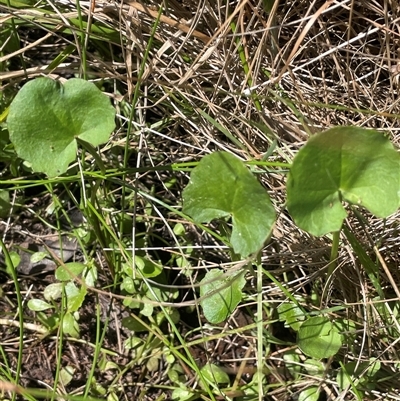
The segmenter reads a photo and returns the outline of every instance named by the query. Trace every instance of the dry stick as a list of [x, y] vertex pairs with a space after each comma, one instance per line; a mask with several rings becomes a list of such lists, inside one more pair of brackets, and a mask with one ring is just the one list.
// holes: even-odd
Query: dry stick
[[[32, 331], [42, 334], [46, 334], [50, 331], [49, 330], [43, 326], [35, 324], [23, 322], [23, 328]], [[19, 328], [21, 326], [20, 322], [15, 320], [9, 319], [4, 319], [0, 318], [0, 325], [4, 325], [11, 326]]]
[[[191, 29], [188, 22], [184, 21], [180, 22], [161, 14], [160, 21], [169, 25], [181, 31], [197, 38], [206, 44], [212, 39], [205, 34], [199, 31]], [[133, 1], [126, 1], [124, 2], [137, 10], [146, 14], [154, 18], [158, 18], [159, 12], [143, 5], [140, 3]]]
[[[32, 48], [40, 44], [46, 40], [54, 34], [54, 32], [50, 32], [45, 35], [45, 36], [30, 44], [13, 52], [2, 57], [0, 57], [0, 62], [3, 62], [11, 58], [23, 53]], [[56, 28], [61, 28], [61, 26], [60, 26]]]
[[379, 261], [385, 272], [397, 296], [400, 301], [400, 292], [397, 285], [392, 276], [388, 268], [379, 251], [376, 246], [373, 247], [374, 251], [377, 256]]
[[245, 369], [247, 364], [247, 358], [249, 357], [250, 353], [253, 349], [253, 347], [249, 347], [246, 351], [246, 352], [242, 360], [238, 370], [232, 387], [232, 391], [236, 391], [237, 388], [244, 373], [245, 373]]

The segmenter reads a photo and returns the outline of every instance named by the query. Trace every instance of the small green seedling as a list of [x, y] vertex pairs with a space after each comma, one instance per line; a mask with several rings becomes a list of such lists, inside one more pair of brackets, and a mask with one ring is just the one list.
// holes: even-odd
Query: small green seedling
[[[93, 286], [97, 279], [97, 272], [94, 266], [89, 269], [83, 263], [71, 262], [57, 268], [55, 276], [59, 282], [49, 284], [44, 290], [43, 296], [45, 300], [39, 299], [29, 299], [28, 306], [30, 310], [38, 312], [38, 317], [41, 321], [51, 331], [55, 330], [59, 325], [62, 317], [62, 325], [64, 333], [72, 337], [79, 338], [79, 311], [87, 294], [87, 290], [86, 286]], [[78, 276], [82, 276], [83, 285], [79, 286], [73, 281]], [[48, 316], [41, 312], [53, 309], [54, 313]], [[65, 302], [61, 302], [61, 305], [56, 302], [62, 299], [65, 295]]]
[[207, 382], [213, 387], [218, 389], [222, 385], [226, 385], [230, 383], [230, 379], [227, 373], [218, 366], [214, 364], [208, 363], [200, 369], [200, 373]]
[[298, 401], [318, 401], [320, 393], [320, 392], [319, 388], [315, 386], [312, 386], [304, 390], [299, 394]]
[[179, 383], [179, 387], [174, 390], [173, 391], [171, 395], [171, 399], [175, 401], [192, 401], [198, 398], [195, 393], [182, 383]]
[[[166, 302], [175, 299], [179, 296], [179, 292], [175, 289], [171, 289], [166, 286], [167, 280], [162, 265], [151, 260], [147, 257], [138, 255], [142, 252], [139, 251], [135, 258], [135, 269], [128, 263], [122, 263], [122, 281], [120, 287], [122, 292], [126, 297], [123, 302], [124, 305], [132, 309], [139, 309], [140, 314], [148, 318], [152, 316], [157, 317], [156, 309], [153, 302]], [[155, 286], [150, 288], [145, 280], [150, 279], [163, 285], [159, 287]], [[175, 308], [173, 314], [180, 314]], [[136, 331], [137, 329], [130, 329]]]
[[206, 318], [211, 324], [218, 324], [227, 319], [233, 312], [241, 300], [242, 298], [242, 290], [246, 282], [244, 275], [244, 271], [237, 273], [234, 275], [228, 273], [224, 274], [223, 270], [213, 269], [206, 274], [200, 284], [200, 294], [202, 298], [201, 304]]
[[327, 358], [335, 354], [339, 350], [342, 345], [342, 337], [339, 333], [339, 328], [343, 328], [342, 325], [333, 324], [327, 318], [321, 317], [315, 317], [307, 318], [305, 313], [299, 306], [292, 302], [284, 302], [278, 306], [279, 321], [284, 322], [285, 326], [291, 328], [297, 332], [297, 343], [304, 354], [316, 359]]
[[340, 389], [343, 390], [347, 388], [354, 388], [358, 390], [356, 391], [369, 390], [370, 391], [375, 389], [376, 383], [374, 378], [377, 373], [380, 369], [381, 365], [380, 361], [372, 358], [371, 357], [370, 361], [358, 362], [350, 362], [342, 366], [339, 371], [336, 379]]

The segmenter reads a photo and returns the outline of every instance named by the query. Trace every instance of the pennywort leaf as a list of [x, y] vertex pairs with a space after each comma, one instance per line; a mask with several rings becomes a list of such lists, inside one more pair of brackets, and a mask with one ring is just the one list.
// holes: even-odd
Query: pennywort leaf
[[232, 217], [233, 228], [230, 240], [235, 253], [245, 257], [260, 250], [271, 233], [275, 219], [275, 212], [267, 192], [243, 163], [238, 158], [227, 152], [217, 152], [212, 154], [205, 156], [191, 174], [190, 182], [183, 192], [184, 212], [191, 216], [196, 222], [207, 223], [214, 219]]
[[324, 132], [314, 135], [298, 153], [294, 159], [287, 183], [287, 208], [298, 226], [312, 234], [318, 236], [323, 235], [329, 232], [339, 231], [346, 215], [343, 202], [363, 206], [378, 217], [384, 218], [395, 212], [399, 206], [400, 182], [400, 156], [388, 139], [379, 132], [356, 127], [336, 127]]
[[108, 99], [94, 84], [81, 79], [70, 79], [63, 84], [48, 78], [38, 78], [25, 84], [16, 96], [11, 104], [7, 121], [10, 138], [19, 157], [30, 163], [33, 170], [37, 172], [43, 172], [52, 177], [62, 174], [67, 170], [69, 164], [76, 158], [77, 148], [77, 138], [96, 146], [107, 141], [115, 126], [115, 110]]

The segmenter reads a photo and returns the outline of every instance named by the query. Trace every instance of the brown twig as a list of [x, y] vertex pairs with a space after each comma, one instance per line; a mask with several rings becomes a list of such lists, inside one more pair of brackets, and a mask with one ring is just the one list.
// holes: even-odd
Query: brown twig
[[[181, 21], [177, 21], [164, 15], [160, 15], [160, 21], [169, 25], [200, 40], [206, 44], [210, 41], [210, 37], [200, 31], [194, 30], [190, 27], [188, 22], [183, 20]], [[124, 2], [137, 10], [146, 14], [154, 18], [158, 18], [159, 12], [158, 10], [155, 10], [145, 6], [142, 4], [135, 1], [126, 1]]]

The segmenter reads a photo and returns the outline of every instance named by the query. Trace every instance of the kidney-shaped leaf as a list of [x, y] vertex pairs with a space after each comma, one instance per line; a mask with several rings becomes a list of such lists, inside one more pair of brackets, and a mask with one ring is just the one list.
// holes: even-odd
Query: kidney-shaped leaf
[[339, 230], [346, 215], [341, 201], [363, 206], [378, 217], [386, 217], [396, 211], [399, 205], [400, 175], [400, 158], [398, 153], [387, 138], [379, 132], [355, 127], [337, 127], [313, 136], [299, 152], [294, 159], [287, 183], [287, 206], [290, 213], [299, 227], [316, 236]]
[[233, 277], [229, 274], [224, 274], [222, 270], [218, 269], [213, 269], [206, 274], [200, 284], [200, 293], [203, 298], [201, 303], [206, 319], [213, 324], [217, 324], [227, 319], [237, 306], [242, 298], [242, 289], [246, 282], [243, 274], [241, 273], [235, 277]]
[[183, 192], [184, 212], [191, 216], [196, 222], [209, 222], [214, 219], [228, 216], [232, 216], [233, 228], [230, 241], [235, 252], [245, 257], [261, 248], [271, 232], [275, 218], [275, 212], [267, 192], [242, 162], [236, 157], [226, 152], [218, 152], [205, 156], [191, 174], [190, 182]]
[[336, 354], [339, 350], [342, 344], [340, 335], [337, 328], [325, 317], [312, 317], [303, 323], [300, 328], [297, 335], [297, 343], [301, 350], [308, 356], [319, 359], [323, 358], [327, 358]]
[[30, 163], [34, 171], [43, 172], [50, 176], [56, 176], [65, 172], [69, 164], [76, 158], [77, 144], [76, 137], [95, 146], [107, 141], [115, 126], [115, 110], [105, 95], [92, 83], [79, 79], [71, 79], [64, 84], [48, 78], [39, 78], [26, 83], [16, 96], [11, 104], [7, 120], [10, 138], [15, 147], [18, 156]]

